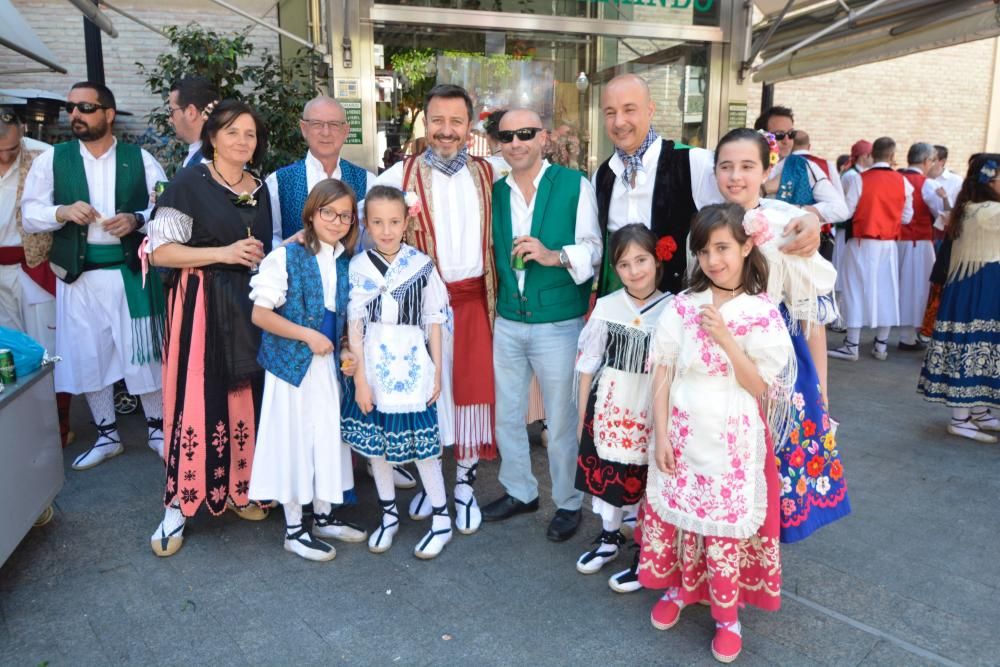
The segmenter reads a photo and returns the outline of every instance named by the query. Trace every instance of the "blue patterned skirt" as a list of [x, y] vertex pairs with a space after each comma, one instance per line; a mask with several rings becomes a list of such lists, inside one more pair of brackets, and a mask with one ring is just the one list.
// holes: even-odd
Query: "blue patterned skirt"
[[341, 412], [341, 439], [358, 453], [367, 457], [383, 457], [390, 463], [397, 464], [434, 458], [441, 455], [441, 445], [436, 403], [421, 412], [384, 413], [375, 408], [366, 415], [361, 412], [355, 400], [355, 386], [352, 379], [346, 377], [343, 386]]
[[952, 407], [982, 406], [1000, 409], [1000, 262], [991, 262], [973, 274], [945, 284], [931, 341], [926, 352], [918, 383], [918, 391], [929, 401], [943, 403]]
[[797, 332], [791, 335], [798, 369], [793, 395], [794, 422], [788, 437], [776, 452], [782, 484], [780, 507], [781, 529], [780, 542], [791, 543], [804, 539], [820, 528], [850, 513], [850, 507], [844, 470], [828, 413], [824, 404], [817, 372], [810, 353], [805, 335], [789, 322], [787, 310], [782, 305], [781, 309], [787, 324]]

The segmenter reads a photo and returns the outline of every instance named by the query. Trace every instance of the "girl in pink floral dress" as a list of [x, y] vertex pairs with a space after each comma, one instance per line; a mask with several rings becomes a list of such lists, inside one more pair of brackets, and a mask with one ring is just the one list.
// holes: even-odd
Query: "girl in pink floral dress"
[[794, 380], [794, 355], [787, 329], [777, 305], [765, 294], [768, 281], [767, 261], [755, 245], [753, 235], [764, 236], [767, 228], [744, 228], [744, 209], [734, 203], [704, 207], [693, 222], [688, 243], [699, 261], [690, 278], [690, 287], [672, 300], [660, 318], [653, 341], [653, 405], [655, 444], [648, 474], [638, 578], [643, 587], [668, 589], [650, 613], [653, 626], [662, 630], [675, 625], [685, 605], [707, 601], [717, 625], [711, 652], [722, 663], [736, 659], [742, 644], [737, 608], [744, 603], [775, 611], [780, 605], [780, 579], [778, 500], [781, 488], [774, 460], [768, 413], [776, 424], [788, 419], [788, 410], [772, 397], [786, 397]]

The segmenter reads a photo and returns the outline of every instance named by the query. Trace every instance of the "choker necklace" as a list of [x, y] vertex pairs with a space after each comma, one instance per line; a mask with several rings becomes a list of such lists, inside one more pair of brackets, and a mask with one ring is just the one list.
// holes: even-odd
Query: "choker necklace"
[[626, 294], [636, 301], [645, 302], [656, 293], [657, 289], [655, 286], [650, 293], [644, 297], [639, 297], [632, 294], [626, 287], [625, 290]]
[[233, 183], [230, 183], [217, 167], [214, 162], [211, 163], [213, 169], [216, 173], [223, 181], [228, 187], [233, 188], [241, 183], [244, 177], [245, 172], [241, 171], [240, 177]]
[[399, 254], [401, 247], [397, 247], [397, 250], [391, 253], [384, 253], [377, 249], [378, 248], [373, 248], [374, 251], [387, 262], [391, 263], [393, 258]]
[[730, 298], [735, 298], [736, 294], [738, 290], [742, 290], [743, 285], [741, 284], [733, 288], [728, 288], [722, 287], [710, 280], [711, 285], [718, 290], [730, 293]]

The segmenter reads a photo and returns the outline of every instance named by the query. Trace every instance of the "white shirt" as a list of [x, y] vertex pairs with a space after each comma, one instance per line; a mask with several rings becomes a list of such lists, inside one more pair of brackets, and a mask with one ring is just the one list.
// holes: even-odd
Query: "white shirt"
[[[103, 229], [100, 219], [112, 217], [118, 213], [115, 208], [116, 156], [117, 140], [115, 140], [110, 149], [101, 156], [94, 157], [81, 141], [79, 145], [88, 185], [89, 203], [99, 212], [99, 221], [88, 226], [87, 243], [98, 245], [121, 244], [119, 239]], [[63, 225], [55, 217], [58, 206], [53, 204], [54, 179], [52, 166], [54, 151], [46, 151], [35, 159], [27, 176], [22, 199], [22, 221], [25, 231], [34, 233], [54, 231]], [[166, 181], [167, 177], [158, 162], [145, 149], [141, 149], [146, 185], [151, 194], [157, 181]], [[154, 204], [150, 197], [145, 210], [139, 211], [148, 221]], [[131, 213], [136, 211], [121, 211]]]
[[[467, 166], [452, 176], [448, 176], [436, 169], [431, 169], [432, 181], [430, 185], [436, 248], [436, 265], [445, 283], [483, 276], [483, 242], [480, 224], [481, 214], [473, 175]], [[404, 161], [400, 161], [377, 177], [374, 183], [393, 187], [402, 190]], [[485, 192], [484, 197], [491, 197], [491, 192]], [[498, 179], [498, 174], [494, 171], [494, 181]]]
[[[575, 282], [580, 285], [593, 278], [595, 267], [599, 265], [602, 253], [601, 235], [597, 217], [597, 205], [594, 190], [585, 177], [581, 175], [580, 195], [577, 202], [575, 236], [575, 244], [562, 246], [570, 262], [569, 273]], [[505, 178], [510, 190], [511, 221], [513, 237], [530, 236], [538, 186], [545, 172], [551, 166], [547, 160], [543, 160], [541, 169], [533, 181], [535, 194], [528, 203], [511, 173]], [[526, 270], [515, 270], [519, 291], [523, 293]], [[505, 258], [497, 258], [498, 263]]]
[[925, 201], [935, 217], [947, 215], [943, 202], [936, 192], [937, 188], [943, 188], [947, 195], [949, 209], [954, 206], [963, 181], [960, 176], [946, 169], [935, 179], [928, 179], [925, 183], [925, 187], [923, 192]]
[[[657, 167], [664, 139], [660, 137], [649, 146], [642, 158], [642, 169], [636, 173], [634, 187], [627, 187], [622, 181], [621, 175], [624, 171], [624, 165], [616, 151], [610, 159], [609, 166], [615, 176], [608, 214], [608, 230], [609, 234], [628, 224], [639, 223], [651, 228], [652, 205]], [[689, 152], [692, 196], [697, 209], [710, 204], [723, 203], [724, 199], [719, 191], [714, 172], [714, 154], [706, 149], [691, 148]], [[596, 190], [596, 172], [591, 181]]]
[[36, 151], [40, 150], [51, 151], [51, 146], [42, 142], [26, 137], [22, 137], [20, 153], [6, 173], [0, 176], [0, 247], [22, 247], [22, 240], [16, 227], [17, 193], [23, 151], [28, 150]]
[[[862, 179], [860, 177], [850, 180], [847, 184], [847, 191], [845, 195], [847, 205], [850, 215], [853, 216], [861, 196], [862, 190]], [[913, 205], [912, 201], [913, 187], [904, 177], [903, 181], [905, 196], [904, 207], [901, 222], [903, 224], [908, 224], [912, 221], [913, 213]], [[880, 167], [891, 169], [891, 166], [886, 162], [879, 162], [872, 165], [871, 169]]]
[[[319, 182], [329, 178], [342, 180], [342, 170], [339, 157], [332, 173], [327, 174], [322, 163], [308, 151], [305, 158], [307, 193]], [[278, 247], [283, 240], [282, 231], [282, 222], [277, 177], [275, 172], [265, 179], [270, 195], [272, 213], [273, 243], [272, 247]], [[375, 183], [376, 176], [370, 172], [366, 172], [366, 189], [370, 189]]]
[[[811, 205], [817, 210], [822, 222], [834, 224], [843, 222], [850, 217], [846, 204], [844, 190], [835, 165], [831, 160], [825, 160], [829, 172], [832, 176], [828, 178], [820, 167], [807, 158], [807, 168], [809, 181], [816, 204]], [[781, 160], [775, 167], [774, 172], [776, 178], [780, 179], [785, 160]], [[811, 152], [807, 150], [793, 151], [792, 155], [808, 156]]]
[[[182, 164], [183, 167], [191, 166], [191, 161], [193, 157], [201, 148], [204, 143], [200, 139], [189, 145], [187, 154]], [[208, 161], [206, 157], [203, 154], [201, 161], [203, 163]]]

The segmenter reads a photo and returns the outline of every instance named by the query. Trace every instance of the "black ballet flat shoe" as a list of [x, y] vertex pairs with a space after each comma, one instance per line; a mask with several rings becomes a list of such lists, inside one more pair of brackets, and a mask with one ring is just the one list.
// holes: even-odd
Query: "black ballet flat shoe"
[[481, 508], [482, 518], [486, 521], [499, 521], [507, 519], [518, 514], [536, 512], [539, 507], [538, 497], [529, 502], [525, 503], [507, 494]]
[[574, 510], [558, 509], [549, 525], [546, 535], [549, 540], [557, 542], [565, 541], [574, 535], [578, 529], [581, 517], [581, 510]]

